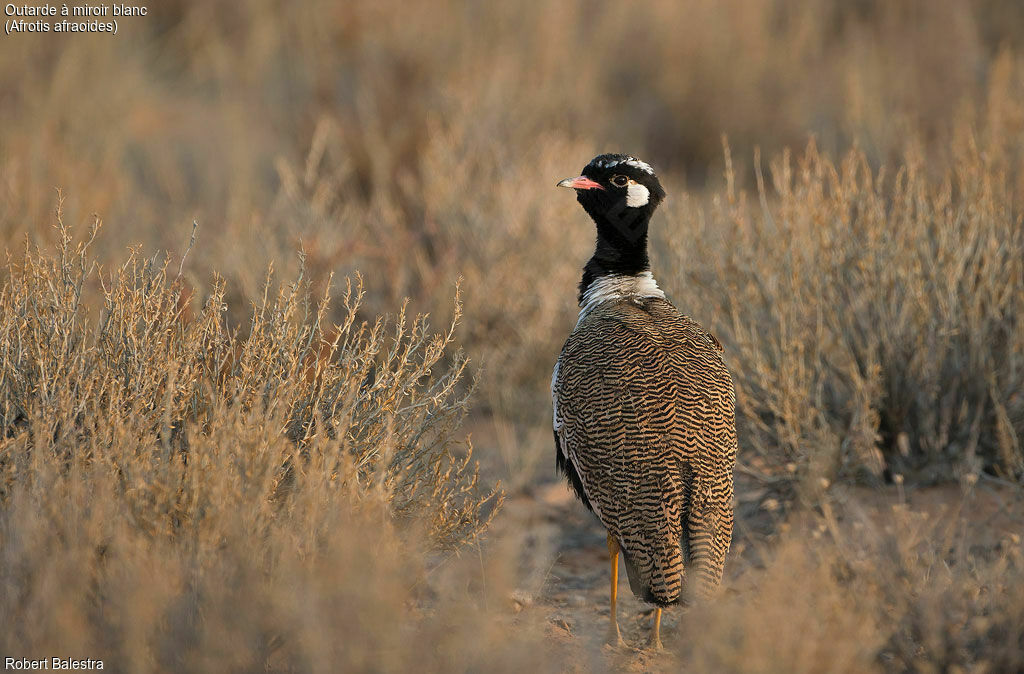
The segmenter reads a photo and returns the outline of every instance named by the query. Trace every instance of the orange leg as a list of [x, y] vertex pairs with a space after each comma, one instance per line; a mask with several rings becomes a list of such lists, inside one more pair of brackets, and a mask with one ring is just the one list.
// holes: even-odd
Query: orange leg
[[607, 643], [620, 647], [625, 645], [618, 626], [616, 609], [617, 601], [618, 571], [619, 568], [618, 559], [620, 547], [618, 541], [609, 533], [607, 536], [607, 545], [610, 557], [611, 567], [610, 610], [610, 623], [607, 640]]
[[660, 637], [660, 629], [662, 614], [662, 608], [658, 607], [655, 614], [652, 633], [649, 644], [651, 648], [657, 651], [663, 651], [664, 649]]

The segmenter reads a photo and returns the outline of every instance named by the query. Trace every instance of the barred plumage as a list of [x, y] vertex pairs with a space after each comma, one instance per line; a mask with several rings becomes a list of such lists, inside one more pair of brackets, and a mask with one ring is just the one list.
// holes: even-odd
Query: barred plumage
[[685, 569], [700, 582], [692, 590], [703, 597], [719, 583], [732, 532], [733, 468], [737, 447], [733, 416], [734, 396], [731, 381], [713, 337], [662, 298], [607, 301], [582, 318], [559, 355], [553, 392], [559, 460], [579, 493], [622, 547], [631, 588], [640, 598], [662, 605], [677, 602], [682, 596]]
[[[669, 302], [650, 275], [646, 251], [647, 221], [664, 194], [653, 172], [642, 170], [622, 155], [602, 155], [589, 164], [582, 176], [569, 184], [597, 224], [598, 242], [594, 257], [587, 263], [580, 289], [581, 315], [558, 359], [551, 382], [557, 462], [581, 500], [592, 509], [609, 532], [609, 549], [613, 556], [612, 594], [614, 637], [615, 556], [622, 549], [631, 588], [638, 597], [662, 607], [692, 597], [706, 597], [720, 582], [733, 527], [733, 473], [737, 448], [734, 389], [717, 340]], [[652, 196], [650, 203], [611, 218], [633, 183], [642, 183]]]

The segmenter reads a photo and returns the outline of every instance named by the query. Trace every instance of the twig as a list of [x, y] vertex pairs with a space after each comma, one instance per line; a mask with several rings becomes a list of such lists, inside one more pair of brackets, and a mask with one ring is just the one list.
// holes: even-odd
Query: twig
[[196, 233], [199, 226], [197, 220], [193, 219], [193, 226], [188, 246], [181, 259], [178, 273], [175, 279], [175, 283], [180, 278], [183, 272], [183, 266], [187, 256], [194, 246], [196, 239]]
[[736, 465], [736, 470], [756, 479], [765, 484], [775, 484], [787, 482], [793, 479], [789, 476], [770, 476], [753, 469], [738, 461]]

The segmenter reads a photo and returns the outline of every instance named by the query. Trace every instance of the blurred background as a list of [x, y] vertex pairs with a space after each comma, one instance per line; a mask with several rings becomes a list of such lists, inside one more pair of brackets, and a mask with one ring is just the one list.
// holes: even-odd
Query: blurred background
[[973, 143], [989, 155], [1019, 148], [1024, 116], [1021, 97], [1024, 6], [1011, 0], [930, 1], [746, 0], [624, 3], [593, 0], [529, 0], [517, 3], [255, 2], [162, 2], [145, 17], [122, 20], [118, 36], [13, 34], [0, 43], [0, 242], [7, 249], [55, 240], [52, 214], [60, 188], [68, 224], [83, 226], [96, 214], [105, 222], [97, 250], [108, 263], [132, 246], [181, 255], [195, 219], [201, 224], [186, 268], [199, 305], [216, 272], [226, 279], [236, 321], [244, 321], [271, 262], [285, 275], [297, 268], [300, 248], [317, 283], [358, 270], [365, 276], [373, 311], [392, 311], [408, 295], [416, 309], [449, 314], [455, 281], [462, 276], [468, 309], [459, 334], [480, 376], [474, 431], [485, 436], [506, 479], [533, 480], [536, 462], [548, 478], [548, 372], [575, 314], [575, 285], [593, 233], [571, 196], [551, 187], [602, 151], [628, 151], [654, 164], [671, 194], [659, 224], [677, 245], [656, 245], [656, 274], [695, 319], [722, 331], [722, 298], [695, 289], [688, 275], [714, 266], [737, 242], [722, 241], [692, 260], [702, 239], [697, 211], [725, 187], [723, 136], [732, 150], [733, 189], [754, 188], [754, 150], [765, 165], [786, 147], [800, 153], [809, 141], [833, 159], [856, 147], [871, 170], [898, 168], [909, 151], [936, 181], [956, 169], [957, 149]]
[[[867, 499], [905, 498], [904, 487], [950, 486], [957, 497], [977, 483], [1018, 487], [1024, 471], [1024, 170], [1024, 4], [1016, 0], [646, 0], [640, 4], [599, 0], [301, 2], [164, 0], [142, 17], [121, 20], [118, 35], [10, 35], [0, 41], [0, 246], [9, 251], [57, 242], [54, 213], [61, 192], [64, 222], [83, 235], [96, 214], [104, 224], [92, 251], [108, 270], [133, 248], [179, 260], [198, 221], [197, 242], [184, 263], [185, 301], [197, 313], [222, 277], [229, 322], [243, 333], [271, 265], [277, 279], [293, 279], [301, 264], [316, 293], [359, 271], [368, 293], [360, 317], [396, 312], [404, 297], [441, 327], [451, 317], [459, 278], [465, 307], [456, 335], [477, 383], [466, 424], [488, 486], [500, 481], [511, 498], [503, 530], [551, 526], [546, 518], [582, 517], [555, 493], [549, 386], [552, 365], [577, 316], [576, 283], [593, 244], [593, 227], [570, 194], [553, 186], [602, 152], [629, 152], [653, 164], [670, 195], [652, 224], [653, 273], [681, 309], [718, 335], [737, 386], [740, 433], [740, 556], [732, 576], [760, 565], [758, 526], [797, 505], [827, 510], [833, 486], [877, 489]], [[871, 635], [872, 643], [851, 636], [866, 621], [856, 611], [821, 623], [822, 605], [849, 605], [850, 587], [822, 579], [820, 597], [794, 609], [807, 620], [791, 637], [818, 628], [822, 643], [850, 646], [841, 668], [908, 666], [925, 648], [940, 670], [971, 644], [999, 644], [1024, 607], [1018, 594], [996, 609], [973, 594], [981, 579], [1005, 578], [1009, 548], [999, 533], [987, 549], [1001, 564], [955, 580]], [[798, 587], [775, 566], [763, 603], [783, 611], [749, 628], [744, 658], [762, 656]], [[959, 601], [966, 615], [1000, 615], [964, 642], [938, 607]], [[881, 543], [860, 593], [899, 564], [920, 571], [914, 542], [893, 562]], [[821, 671], [827, 654], [794, 648], [789, 670]], [[905, 598], [895, 586], [875, 597], [865, 614], [880, 615]], [[722, 672], [740, 666], [714, 647], [693, 661]], [[726, 642], [732, 619], [751, 609], [749, 594], [718, 615]], [[557, 501], [541, 516], [515, 498]], [[1024, 646], [991, 658], [1018, 667]], [[929, 569], [943, 567], [948, 546], [936, 543]], [[827, 560], [855, 566], [860, 552], [842, 551]], [[805, 560], [794, 566], [812, 575], [823, 565]], [[911, 636], [906, 616], [925, 616]], [[807, 525], [819, 535], [834, 521]], [[597, 556], [580, 568], [603, 569]]]

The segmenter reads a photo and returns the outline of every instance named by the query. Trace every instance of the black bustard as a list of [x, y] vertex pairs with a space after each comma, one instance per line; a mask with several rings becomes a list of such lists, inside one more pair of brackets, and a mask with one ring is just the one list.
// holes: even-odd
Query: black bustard
[[649, 220], [665, 193], [651, 166], [629, 155], [604, 154], [593, 159], [578, 177], [562, 180], [557, 186], [572, 188], [597, 227], [596, 251], [584, 267], [579, 289], [579, 317], [557, 360], [552, 377], [553, 415], [557, 465], [582, 503], [594, 512], [606, 529], [611, 565], [611, 617], [609, 641], [622, 645], [616, 614], [618, 556], [621, 551], [631, 588], [637, 597], [657, 606], [650, 644], [660, 649], [661, 607], [709, 596], [720, 583], [733, 528], [733, 473], [736, 457], [735, 392], [717, 339], [671, 305], [651, 274], [647, 249]]

